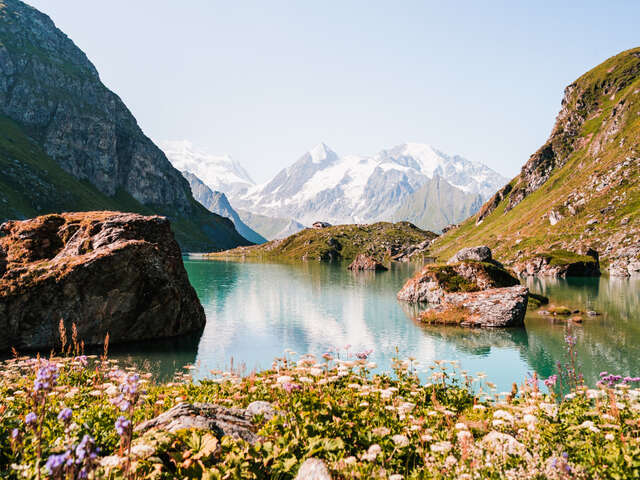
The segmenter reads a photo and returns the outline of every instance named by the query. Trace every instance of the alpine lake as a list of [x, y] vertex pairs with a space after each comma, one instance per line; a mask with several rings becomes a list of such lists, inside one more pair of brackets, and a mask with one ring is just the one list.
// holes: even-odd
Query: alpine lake
[[640, 376], [640, 279], [596, 278], [531, 278], [524, 281], [531, 291], [549, 297], [552, 304], [599, 313], [595, 316], [581, 315], [584, 320], [580, 324], [569, 322], [567, 318], [541, 315], [535, 310], [527, 312], [524, 328], [504, 329], [475, 329], [452, 326], [423, 325], [414, 319], [419, 307], [396, 300], [396, 293], [416, 270], [416, 265], [396, 264], [387, 272], [350, 272], [345, 264], [309, 262], [294, 264], [209, 260], [184, 256], [186, 269], [206, 312], [207, 323], [203, 333], [191, 337], [111, 347], [110, 356], [151, 369], [159, 379], [167, 380], [179, 371], [189, 373], [197, 380], [211, 376], [211, 371], [233, 370], [245, 373], [270, 367], [274, 359], [288, 351], [290, 359], [309, 352], [320, 358], [325, 351], [341, 358], [353, 358], [356, 352], [373, 350], [368, 360], [377, 364], [376, 371], [391, 372], [392, 358], [411, 359], [425, 380], [435, 360], [458, 360], [461, 369], [473, 374], [483, 372], [499, 391], [510, 391], [513, 383], [521, 383], [535, 372], [542, 380], [557, 372], [557, 363], [568, 362], [566, 335], [575, 337], [579, 370], [588, 384], [594, 385], [602, 371], [625, 376]]

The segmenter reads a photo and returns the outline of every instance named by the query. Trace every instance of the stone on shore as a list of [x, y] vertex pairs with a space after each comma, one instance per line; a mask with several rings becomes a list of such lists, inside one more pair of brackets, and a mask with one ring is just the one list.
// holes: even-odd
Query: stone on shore
[[354, 260], [347, 268], [353, 271], [384, 271], [388, 270], [388, 268], [373, 258], [369, 256], [362, 254], [358, 254]]
[[516, 273], [521, 276], [545, 276], [556, 277], [579, 276], [584, 277], [600, 275], [599, 260], [599, 254], [594, 250], [588, 249], [584, 255], [564, 250], [557, 250], [538, 254], [521, 262], [516, 263], [513, 268]]
[[479, 262], [488, 262], [492, 261], [492, 254], [490, 248], [486, 246], [477, 246], [471, 247], [464, 248], [458, 251], [454, 256], [450, 258], [447, 264], [452, 264], [457, 263], [468, 260]]
[[74, 324], [77, 332], [77, 340], [87, 345], [102, 344], [107, 333], [111, 343], [171, 337], [202, 330], [205, 323], [204, 311], [187, 276], [180, 249], [175, 240], [168, 220], [164, 217], [115, 212], [84, 212], [46, 215], [29, 220], [5, 222], [0, 228], [0, 327], [0, 352], [14, 347], [19, 350], [57, 347], [61, 343], [59, 325], [63, 323], [69, 340]]

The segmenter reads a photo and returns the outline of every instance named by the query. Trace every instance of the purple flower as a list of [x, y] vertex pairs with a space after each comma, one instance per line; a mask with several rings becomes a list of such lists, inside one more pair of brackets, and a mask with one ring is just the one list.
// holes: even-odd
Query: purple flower
[[121, 437], [125, 435], [129, 430], [131, 426], [131, 421], [126, 418], [123, 416], [119, 416], [115, 423], [115, 427], [117, 432]]
[[601, 378], [607, 376], [608, 374], [608, 372], [604, 371], [602, 373], [601, 371], [599, 375]]
[[20, 437], [20, 431], [18, 428], [14, 428], [11, 433], [11, 439], [15, 441], [16, 440]]
[[87, 357], [86, 355], [82, 355], [75, 357], [75, 359], [74, 360], [78, 362], [83, 366], [87, 366], [88, 362]]
[[27, 414], [25, 418], [25, 422], [27, 425], [31, 425], [36, 422], [37, 419], [37, 415], [33, 412], [31, 412]]
[[550, 390], [556, 385], [557, 381], [557, 375], [552, 375], [545, 380], [544, 381], [545, 386]]
[[294, 383], [286, 382], [283, 385], [284, 390], [290, 393], [301, 389], [300, 385]]
[[64, 408], [64, 409], [60, 411], [57, 418], [61, 421], [65, 423], [69, 422], [71, 418], [73, 413], [71, 409], [69, 408]]
[[94, 449], [94, 445], [95, 443], [93, 438], [86, 434], [76, 448], [75, 451], [76, 463], [80, 464], [90, 457]]
[[373, 351], [372, 349], [371, 349], [356, 353], [356, 357], [361, 360], [365, 360], [370, 356]]
[[45, 467], [51, 475], [55, 475], [60, 472], [60, 471], [65, 465], [70, 458], [70, 452], [68, 451], [64, 453], [57, 455], [56, 454], [49, 456], [49, 457], [45, 465]]

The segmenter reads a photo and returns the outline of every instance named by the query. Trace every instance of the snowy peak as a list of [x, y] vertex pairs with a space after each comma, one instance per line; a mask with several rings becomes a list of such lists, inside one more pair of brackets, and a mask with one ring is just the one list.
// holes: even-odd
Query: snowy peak
[[508, 180], [484, 165], [467, 160], [459, 156], [448, 156], [428, 144], [416, 143], [406, 143], [384, 150], [372, 156], [347, 155], [341, 157], [322, 142], [307, 152], [289, 167], [282, 170], [269, 182], [253, 187], [239, 198], [232, 198], [232, 202], [244, 209], [270, 216], [285, 215], [307, 225], [319, 219], [335, 223], [369, 222], [389, 219], [403, 202], [430, 180], [439, 177], [455, 188], [463, 192], [488, 198]]
[[190, 142], [186, 140], [162, 141], [157, 142], [175, 168], [181, 171], [187, 171], [197, 175], [209, 188], [231, 194], [238, 194], [245, 191], [255, 183], [240, 163], [234, 160], [228, 155], [213, 155], [197, 148]]

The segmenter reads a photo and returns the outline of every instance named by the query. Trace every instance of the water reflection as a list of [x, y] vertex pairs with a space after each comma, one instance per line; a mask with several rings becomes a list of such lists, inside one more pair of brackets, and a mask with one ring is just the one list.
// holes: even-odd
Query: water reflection
[[[319, 355], [332, 348], [351, 345], [350, 352], [373, 348], [373, 359], [381, 370], [388, 370], [397, 351], [402, 357], [414, 356], [425, 368], [436, 359], [457, 359], [471, 373], [483, 371], [503, 390], [509, 390], [513, 381], [521, 382], [529, 372], [536, 371], [542, 379], [556, 372], [556, 361], [564, 361], [567, 324], [531, 313], [527, 314], [525, 329], [488, 330], [423, 325], [413, 319], [421, 308], [397, 301], [396, 293], [415, 269], [408, 265], [394, 265], [390, 271], [374, 274], [349, 272], [344, 265], [329, 265], [312, 262], [300, 264], [249, 263], [195, 260], [185, 260], [189, 276], [206, 310], [207, 324], [201, 337], [185, 344], [173, 343], [173, 351], [164, 346], [152, 351], [123, 347], [124, 353], [134, 360], [162, 362], [164, 375], [168, 375], [173, 365], [178, 369], [188, 362], [197, 363], [196, 377], [206, 377], [211, 369], [239, 367], [246, 372], [267, 367], [288, 348], [299, 352]], [[640, 285], [637, 280], [610, 280], [604, 277], [595, 279], [528, 279], [528, 286], [534, 291], [550, 296], [555, 303], [602, 312], [600, 317], [586, 317], [582, 325], [570, 327], [578, 339], [578, 348], [586, 378], [593, 384], [601, 370], [632, 375], [640, 373], [639, 337]]]

